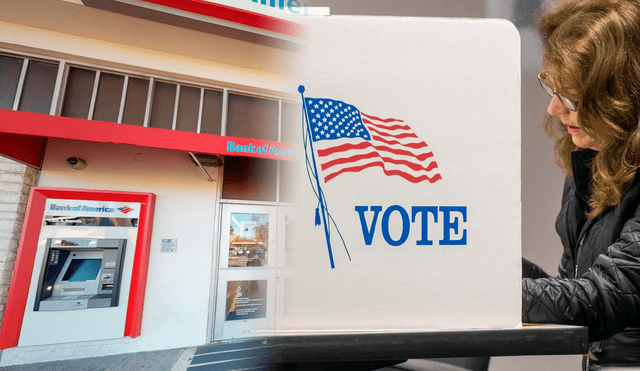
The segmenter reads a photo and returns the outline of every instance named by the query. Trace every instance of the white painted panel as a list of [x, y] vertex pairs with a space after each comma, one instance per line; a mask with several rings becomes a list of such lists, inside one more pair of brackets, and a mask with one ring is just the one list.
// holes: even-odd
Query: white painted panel
[[[345, 173], [329, 180], [322, 180], [328, 171], [320, 170], [320, 182], [329, 210], [345, 241], [351, 258], [345, 252], [336, 229], [332, 226], [331, 239], [335, 268], [331, 270], [323, 226], [314, 226], [314, 211], [318, 203], [305, 177], [296, 224], [297, 232], [291, 253], [290, 280], [286, 302], [287, 315], [276, 325], [283, 331], [500, 328], [517, 326], [520, 320], [521, 291], [520, 228], [520, 46], [517, 29], [507, 21], [486, 20], [355, 17], [331, 17], [311, 22], [304, 80], [306, 98], [327, 98], [349, 104], [367, 114], [382, 118], [397, 118], [428, 145], [439, 168], [425, 172], [430, 176], [441, 174], [440, 181], [412, 183], [396, 175], [386, 176], [380, 167]], [[364, 237], [371, 228], [374, 212], [369, 208], [363, 228], [357, 208], [381, 207], [370, 245]], [[412, 207], [437, 207], [437, 223], [430, 212], [427, 224], [421, 220], [428, 212], [414, 215]], [[441, 207], [459, 207], [465, 210], [446, 214]], [[322, 102], [313, 114], [325, 119]], [[326, 147], [327, 141], [313, 142], [315, 149]], [[445, 246], [447, 239], [459, 243]], [[323, 124], [318, 130], [332, 130]], [[420, 244], [426, 240], [432, 241], [432, 245]], [[402, 211], [408, 220], [402, 223]]]

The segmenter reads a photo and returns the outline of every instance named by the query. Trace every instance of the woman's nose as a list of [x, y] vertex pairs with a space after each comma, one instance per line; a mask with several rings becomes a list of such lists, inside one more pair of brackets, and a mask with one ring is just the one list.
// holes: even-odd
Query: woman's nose
[[559, 115], [566, 112], [568, 110], [562, 103], [559, 98], [555, 95], [553, 95], [551, 100], [550, 102], [547, 110], [549, 114], [554, 116]]

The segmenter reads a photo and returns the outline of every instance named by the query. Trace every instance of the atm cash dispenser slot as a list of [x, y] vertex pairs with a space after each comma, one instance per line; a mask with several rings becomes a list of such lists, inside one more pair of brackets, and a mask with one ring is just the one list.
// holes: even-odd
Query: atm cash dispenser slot
[[49, 238], [46, 243], [45, 258], [41, 272], [33, 311], [60, 311], [81, 309], [114, 307], [118, 307], [122, 268], [126, 244], [126, 239], [65, 238]]

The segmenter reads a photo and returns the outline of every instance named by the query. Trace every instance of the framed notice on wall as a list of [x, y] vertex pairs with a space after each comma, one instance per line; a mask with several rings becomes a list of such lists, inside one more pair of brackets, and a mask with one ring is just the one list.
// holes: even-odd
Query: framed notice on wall
[[31, 191], [3, 321], [0, 331], [0, 349], [12, 347], [138, 336], [140, 332], [155, 199], [155, 194], [87, 190], [40, 188], [34, 187]]

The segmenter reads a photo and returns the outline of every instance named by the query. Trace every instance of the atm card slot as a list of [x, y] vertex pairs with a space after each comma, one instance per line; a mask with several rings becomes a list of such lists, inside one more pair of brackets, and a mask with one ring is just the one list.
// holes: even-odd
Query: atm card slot
[[79, 287], [81, 288], [63, 288], [63, 292], [76, 292], [80, 291], [81, 292], [85, 291], [85, 288]]

